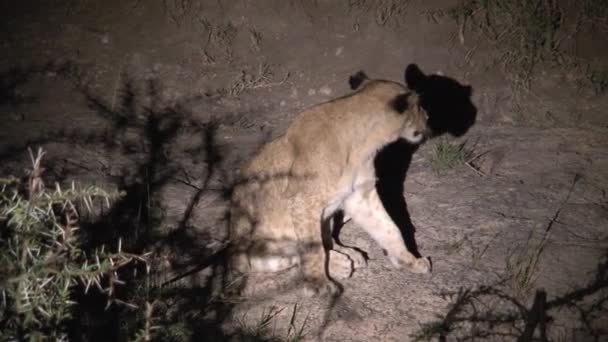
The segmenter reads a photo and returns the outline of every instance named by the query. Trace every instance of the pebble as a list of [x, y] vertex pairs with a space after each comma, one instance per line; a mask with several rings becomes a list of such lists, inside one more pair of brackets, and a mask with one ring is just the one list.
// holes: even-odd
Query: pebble
[[332, 90], [329, 86], [325, 85], [326, 86], [321, 87], [318, 92], [320, 94], [327, 96], [331, 95], [332, 91]]
[[104, 44], [104, 45], [109, 43], [110, 39], [110, 38], [108, 33], [104, 33], [101, 37], [101, 43]]

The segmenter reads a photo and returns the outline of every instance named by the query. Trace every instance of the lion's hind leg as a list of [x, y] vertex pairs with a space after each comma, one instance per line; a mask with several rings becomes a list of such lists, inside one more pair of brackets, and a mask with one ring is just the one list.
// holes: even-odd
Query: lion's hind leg
[[252, 256], [249, 260], [251, 271], [256, 272], [278, 272], [283, 271], [295, 266], [299, 263], [299, 256], [297, 255], [286, 256], [272, 255], [267, 255], [265, 256]]
[[[342, 228], [351, 218], [345, 216], [343, 209], [329, 215], [323, 215], [330, 217], [325, 218], [324, 223], [330, 227], [328, 229], [331, 234], [331, 245], [327, 247], [334, 252], [345, 255], [350, 259], [352, 268], [356, 269], [368, 266], [367, 265], [367, 254], [356, 247], [343, 244], [339, 236]], [[334, 276], [335, 272], [332, 272], [332, 265], [331, 260], [333, 257], [331, 252], [330, 255], [330, 275]], [[339, 256], [335, 258], [340, 258]]]
[[269, 241], [261, 240], [250, 244], [248, 248], [237, 253], [233, 257], [237, 265], [237, 269], [242, 272], [279, 272], [291, 268], [299, 263], [299, 256], [294, 242], [276, 241]]

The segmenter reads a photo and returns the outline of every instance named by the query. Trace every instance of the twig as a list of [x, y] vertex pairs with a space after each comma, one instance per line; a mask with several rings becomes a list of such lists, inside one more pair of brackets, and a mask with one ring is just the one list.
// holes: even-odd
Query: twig
[[476, 155], [464, 162], [464, 164], [470, 168], [475, 172], [482, 177], [486, 177], [487, 176], [485, 173], [478, 169], [473, 166], [472, 162], [476, 160], [480, 157], [490, 152], [490, 150], [483, 152]]
[[461, 44], [462, 45], [466, 44], [465, 43], [465, 40], [464, 33], [466, 22], [466, 18], [465, 16], [459, 26], [458, 36]]
[[471, 163], [480, 157], [490, 152], [492, 150], [488, 150], [480, 153], [468, 159], [465, 163]]
[[464, 57], [465, 61], [469, 61], [474, 53], [475, 53], [479, 46], [479, 44], [477, 44], [472, 47], [472, 48], [468, 50]]
[[573, 191], [576, 184], [580, 179], [582, 177], [578, 174], [575, 174], [573, 181], [569, 189], [568, 193], [566, 197], [561, 203], [559, 207], [556, 211], [553, 216], [550, 220], [545, 230], [545, 233], [548, 233], [551, 229], [553, 225], [558, 219], [561, 212], [564, 206], [568, 201]]
[[[275, 86], [279, 86], [285, 83], [290, 76], [290, 73], [287, 73], [284, 78], [280, 81], [276, 82], [261, 82], [252, 86], [252, 89], [265, 88], [273, 87]], [[262, 79], [266, 79], [267, 81], [267, 77], [263, 77]]]
[[151, 303], [147, 301], [146, 300], [145, 307], [145, 312], [144, 316], [145, 318], [144, 337], [144, 341], [148, 342], [152, 340], [151, 336], [151, 332], [153, 328], [152, 322], [153, 318], [153, 314], [155, 302]]
[[41, 167], [41, 161], [46, 153], [43, 149], [39, 147], [38, 151], [35, 158], [31, 148], [27, 148], [32, 162], [32, 168], [29, 172], [29, 186], [28, 188], [30, 201], [40, 196], [44, 191], [45, 186], [41, 176], [45, 169]]
[[118, 91], [122, 77], [122, 71], [124, 64], [124, 59], [123, 62], [122, 61], [118, 70], [118, 75], [114, 86], [114, 90], [112, 96], [111, 106], [110, 108], [112, 112], [115, 112], [115, 107], [116, 99]]
[[164, 287], [172, 283], [203, 270], [214, 265], [223, 258], [225, 258], [228, 251], [226, 246], [223, 246], [219, 251], [209, 257], [198, 265], [187, 271], [183, 273], [175, 275], [171, 279], [167, 280], [161, 284], [161, 287]]
[[480, 176], [483, 177], [488, 176], [480, 170], [476, 168], [469, 162], [465, 162], [466, 167], [467, 166], [475, 172]]

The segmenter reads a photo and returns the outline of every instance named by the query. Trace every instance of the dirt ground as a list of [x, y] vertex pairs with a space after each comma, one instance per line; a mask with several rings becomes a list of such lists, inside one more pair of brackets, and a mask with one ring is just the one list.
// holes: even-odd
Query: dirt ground
[[[100, 1], [72, 0], [43, 2], [25, 1], [1, 4], [0, 156], [2, 174], [21, 172], [28, 162], [27, 147], [43, 146], [48, 152], [46, 176], [50, 181], [74, 181], [124, 189], [128, 194], [96, 228], [101, 242], [124, 236], [136, 250], [155, 250], [154, 284], [167, 283], [158, 307], [159, 340], [296, 340], [300, 336], [313, 341], [503, 340], [608, 341], [608, 253], [608, 95], [575, 82], [580, 76], [558, 68], [536, 68], [530, 92], [516, 88], [495, 61], [497, 48], [447, 17], [431, 19], [428, 11], [452, 6], [455, 1], [336, 1], [318, 0]], [[475, 124], [460, 138], [445, 134], [427, 142], [412, 156], [404, 186], [408, 212], [415, 227], [419, 252], [432, 258], [433, 273], [418, 275], [394, 269], [367, 235], [351, 223], [342, 228], [342, 240], [366, 250], [370, 264], [342, 282], [345, 292], [338, 298], [305, 298], [298, 290], [297, 273], [253, 277], [237, 286], [227, 281], [213, 256], [225, 245], [227, 194], [234, 171], [264, 143], [283, 133], [296, 114], [308, 106], [349, 93], [348, 77], [360, 69], [372, 77], [403, 81], [403, 70], [411, 62], [427, 73], [444, 75], [473, 88], [472, 101], [477, 111]], [[85, 307], [80, 311], [80, 332], [72, 332], [73, 340], [125, 340], [123, 322], [138, 315], [119, 308], [104, 314]], [[470, 150], [466, 162], [439, 172], [432, 166], [438, 144], [462, 144]], [[602, 62], [608, 55], [608, 41], [600, 35], [589, 35], [575, 44], [579, 56]], [[217, 288], [229, 289], [233, 295], [218, 294]]]

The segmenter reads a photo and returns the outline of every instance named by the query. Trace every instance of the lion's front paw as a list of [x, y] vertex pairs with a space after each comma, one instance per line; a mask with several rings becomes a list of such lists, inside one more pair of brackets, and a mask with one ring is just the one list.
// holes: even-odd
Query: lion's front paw
[[423, 274], [426, 273], [430, 273], [432, 268], [430, 260], [428, 257], [420, 257], [415, 260], [411, 265], [411, 266], [410, 270], [414, 273], [419, 273]]
[[334, 250], [329, 250], [329, 273], [331, 277], [339, 279], [345, 279], [349, 278], [352, 274], [354, 269], [353, 260], [347, 255]]
[[341, 290], [340, 286], [336, 283], [326, 278], [309, 278], [305, 280], [305, 284], [303, 290], [304, 294], [309, 297], [320, 295], [320, 296], [327, 295], [331, 295], [331, 296], [339, 294]]
[[405, 265], [410, 271], [414, 273], [418, 273], [422, 274], [431, 272], [431, 265], [429, 257], [424, 257], [416, 258], [412, 255], [408, 253], [403, 253], [397, 257], [393, 256], [389, 256], [389, 258], [395, 267], [400, 268]]

